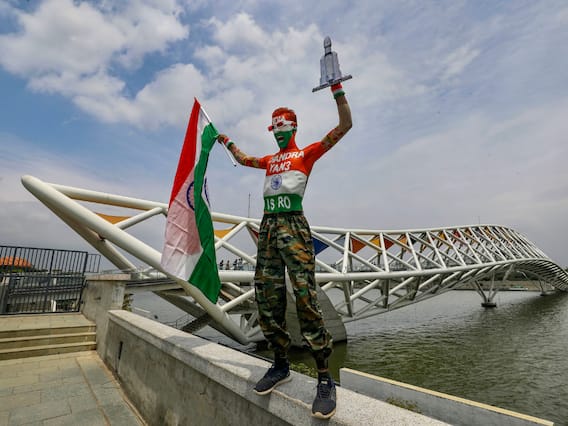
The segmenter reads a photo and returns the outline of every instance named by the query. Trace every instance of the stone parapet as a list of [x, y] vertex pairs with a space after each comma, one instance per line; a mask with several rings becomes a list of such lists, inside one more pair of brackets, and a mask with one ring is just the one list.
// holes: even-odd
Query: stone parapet
[[487, 426], [491, 425], [500, 426], [504, 425], [511, 426], [553, 426], [553, 422], [527, 415], [434, 391], [345, 368], [340, 370], [341, 383], [344, 387], [368, 396], [401, 405], [457, 426]]
[[100, 275], [91, 275], [87, 277], [87, 283], [82, 296], [82, 304], [81, 313], [88, 319], [96, 323], [96, 331], [97, 351], [101, 357], [105, 351], [109, 310], [122, 309], [125, 293], [125, 287], [130, 278], [130, 274], [102, 274]]
[[280, 386], [268, 396], [258, 396], [251, 389], [269, 367], [269, 363], [263, 360], [125, 311], [110, 311], [104, 360], [117, 376], [124, 390], [146, 421], [152, 425], [254, 425], [259, 424], [282, 425], [389, 425], [440, 425], [447, 424], [338, 386], [338, 412], [328, 421], [321, 421], [311, 417], [311, 404], [315, 395], [316, 380], [292, 371], [292, 381]]

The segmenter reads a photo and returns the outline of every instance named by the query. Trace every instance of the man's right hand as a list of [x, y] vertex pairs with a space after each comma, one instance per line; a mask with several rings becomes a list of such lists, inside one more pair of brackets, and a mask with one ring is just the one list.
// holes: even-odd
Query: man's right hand
[[217, 141], [220, 143], [224, 144], [228, 149], [232, 143], [233, 145], [233, 143], [228, 136], [223, 134], [219, 134], [217, 137]]

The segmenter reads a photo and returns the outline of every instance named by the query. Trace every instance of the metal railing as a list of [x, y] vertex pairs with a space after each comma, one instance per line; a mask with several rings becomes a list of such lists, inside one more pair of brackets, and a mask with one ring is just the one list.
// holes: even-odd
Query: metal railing
[[86, 272], [98, 272], [100, 261], [100, 255], [80, 251], [13, 246], [0, 246], [0, 314], [46, 313], [51, 312], [74, 312], [79, 311]]

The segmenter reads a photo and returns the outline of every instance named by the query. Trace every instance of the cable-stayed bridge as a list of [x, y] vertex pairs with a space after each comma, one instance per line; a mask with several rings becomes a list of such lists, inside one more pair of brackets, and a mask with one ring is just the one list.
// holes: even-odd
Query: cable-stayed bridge
[[[320, 303], [335, 340], [343, 340], [345, 332], [344, 323], [376, 315], [433, 297], [466, 284], [475, 286], [486, 306], [491, 306], [496, 292], [496, 282], [520, 274], [528, 279], [552, 286], [559, 290], [568, 291], [568, 274], [522, 234], [505, 226], [480, 224], [438, 228], [385, 231], [381, 230], [311, 226], [316, 254], [316, 279], [320, 287]], [[199, 290], [182, 280], [166, 274], [160, 266], [161, 253], [131, 234], [131, 228], [157, 216], [166, 217], [168, 204], [43, 182], [33, 176], [24, 176], [21, 181], [28, 190], [121, 271], [130, 273], [129, 292], [152, 291], [190, 314], [194, 320], [184, 326], [184, 330], [194, 331], [207, 324], [242, 343], [263, 340], [257, 321], [253, 280], [257, 240], [260, 220], [212, 212], [215, 230], [218, 261], [229, 256], [236, 260], [225, 263], [230, 269], [220, 269], [219, 274], [223, 286], [218, 304], [212, 304]], [[125, 215], [102, 213], [95, 210], [112, 206], [112, 210], [125, 209]]]

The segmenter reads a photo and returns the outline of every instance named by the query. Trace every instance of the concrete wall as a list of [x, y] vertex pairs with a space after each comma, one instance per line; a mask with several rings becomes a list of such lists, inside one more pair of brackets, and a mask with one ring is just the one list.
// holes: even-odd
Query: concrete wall
[[97, 351], [101, 357], [105, 352], [108, 321], [108, 310], [122, 309], [126, 283], [130, 278], [130, 274], [101, 274], [87, 277], [87, 283], [82, 296], [83, 305], [81, 311], [86, 318], [96, 323], [97, 341]]
[[[338, 387], [338, 407], [336, 415], [330, 421], [320, 421], [310, 416], [316, 385], [316, 380], [292, 371], [292, 382], [280, 386], [269, 396], [258, 396], [251, 390], [270, 365], [265, 361], [169, 327], [149, 319], [121, 310], [124, 298], [125, 285], [130, 275], [119, 274], [90, 277], [83, 296], [83, 314], [97, 324], [97, 351], [106, 364], [114, 371], [127, 395], [147, 422], [151, 425], [310, 425], [325, 424], [332, 425], [439, 425], [448, 423], [456, 425], [509, 425], [513, 426], [548, 425], [552, 423], [531, 417], [347, 369], [340, 370], [342, 387]], [[406, 410], [385, 402], [389, 400], [417, 412]]]
[[322, 421], [311, 417], [311, 404], [315, 395], [316, 380], [292, 371], [293, 380], [279, 387], [268, 396], [258, 396], [251, 390], [270, 365], [265, 361], [125, 311], [110, 311], [103, 361], [114, 371], [127, 395], [147, 422], [151, 425], [311, 425], [437, 425], [446, 424], [429, 418], [342, 388], [338, 388], [338, 407], [336, 415], [330, 421]]
[[540, 425], [553, 426], [552, 422], [521, 414], [442, 393], [375, 376], [349, 369], [341, 369], [340, 374], [342, 386], [371, 397], [400, 404], [407, 407], [411, 407], [419, 412], [431, 417], [459, 426], [531, 426]]

